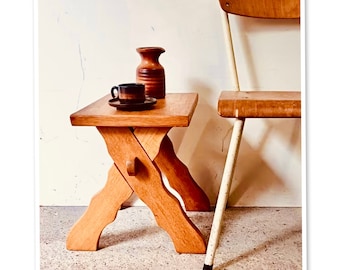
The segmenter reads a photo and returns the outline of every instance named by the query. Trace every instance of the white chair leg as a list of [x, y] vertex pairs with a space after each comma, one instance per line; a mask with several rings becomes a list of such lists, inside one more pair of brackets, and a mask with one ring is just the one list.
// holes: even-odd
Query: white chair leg
[[212, 270], [216, 250], [217, 249], [223, 216], [227, 203], [235, 166], [237, 158], [244, 125], [245, 119], [236, 119], [234, 125], [227, 156], [224, 170], [221, 183], [216, 205], [211, 231], [208, 244], [207, 249], [203, 270]]

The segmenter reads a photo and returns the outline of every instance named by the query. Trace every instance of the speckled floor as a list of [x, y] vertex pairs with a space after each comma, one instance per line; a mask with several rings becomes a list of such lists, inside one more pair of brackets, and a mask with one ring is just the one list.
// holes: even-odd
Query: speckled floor
[[[116, 220], [103, 230], [99, 243], [99, 251], [68, 251], [65, 247], [65, 240], [69, 230], [74, 223], [84, 212], [85, 207], [40, 207], [40, 270], [67, 269], [73, 270], [102, 269], [108, 270], [115, 269], [145, 269], [164, 270], [168, 269], [193, 270], [201, 270], [203, 267], [205, 254], [180, 254], [176, 253], [170, 238], [165, 231], [158, 227], [150, 210], [146, 207], [130, 207], [119, 211]], [[249, 270], [260, 269], [276, 269], [281, 270], [302, 269], [302, 215], [301, 208], [228, 208], [225, 213], [219, 247], [216, 252], [214, 263], [214, 270], [231, 269], [245, 269]], [[199, 229], [207, 240], [209, 236], [214, 212], [188, 212], [188, 216]]]

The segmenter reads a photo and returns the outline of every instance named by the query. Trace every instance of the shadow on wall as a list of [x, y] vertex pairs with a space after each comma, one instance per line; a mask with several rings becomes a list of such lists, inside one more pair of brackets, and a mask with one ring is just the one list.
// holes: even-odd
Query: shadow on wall
[[[286, 175], [281, 172], [283, 164], [279, 164], [279, 169], [276, 168], [275, 159], [280, 158], [287, 153], [288, 162], [290, 162], [289, 157], [293, 151], [299, 160], [300, 153], [300, 119], [259, 119], [253, 124], [251, 119], [247, 119], [245, 127], [244, 136], [241, 145], [228, 204], [232, 206], [254, 204], [267, 194], [292, 192], [289, 183], [284, 179]], [[199, 101], [189, 128], [179, 129], [173, 129], [169, 134], [174, 144], [178, 157], [187, 165], [194, 179], [206, 193], [210, 200], [211, 205], [215, 205], [223, 172], [231, 134], [233, 120], [228, 120], [219, 116], [217, 112], [217, 96], [216, 100], [216, 107], [209, 104], [207, 100], [215, 93], [208, 85], [196, 80], [191, 81], [190, 91], [199, 93]], [[277, 138], [288, 152], [283, 154], [279, 148], [272, 153], [267, 148], [273, 145], [272, 138]], [[262, 130], [259, 136], [253, 130]], [[275, 155], [273, 159], [274, 164], [270, 162], [271, 155]], [[289, 167], [286, 172], [289, 174]]]
[[[273, 205], [273, 198], [277, 198], [277, 205], [283, 205], [288, 204], [299, 205], [301, 198], [301, 142], [301, 119], [247, 119], [244, 130], [229, 200], [229, 205], [233, 206], [252, 205], [256, 206]], [[299, 20], [268, 20], [239, 17], [235, 21], [231, 22], [235, 45], [235, 52], [239, 73], [241, 90], [283, 90], [293, 88], [300, 79], [300, 66], [296, 64], [296, 59], [300, 57], [299, 40], [294, 37], [286, 42], [285, 33], [295, 32], [299, 25]], [[189, 80], [187, 89], [199, 93], [199, 102], [190, 125], [187, 129], [174, 131], [172, 135], [174, 140], [174, 145], [178, 155], [189, 168], [193, 177], [209, 197], [211, 204], [215, 205], [223, 172], [231, 134], [233, 119], [224, 119], [217, 114], [217, 102], [220, 91], [225, 89], [213, 89], [204, 82], [194, 78]], [[276, 45], [272, 45], [274, 36]], [[281, 31], [278, 39], [277, 31]], [[291, 54], [287, 54], [287, 47]], [[225, 81], [229, 80], [226, 74]], [[261, 69], [261, 74], [257, 71]]]
[[[301, 196], [299, 189], [301, 178], [301, 173], [296, 173], [301, 165], [300, 157], [301, 153], [300, 119], [247, 119], [241, 143], [232, 186], [228, 203], [231, 205], [241, 205], [246, 201], [254, 202], [258, 206], [265, 205], [265, 198], [260, 197], [278, 194], [284, 198], [288, 194], [295, 198], [295, 205]], [[260, 135], [256, 134], [257, 125]], [[262, 204], [256, 202], [262, 200]]]
[[[300, 197], [301, 174], [298, 169], [301, 165], [301, 119], [247, 119], [244, 131], [232, 188], [229, 200], [229, 205], [237, 205], [249, 200], [255, 202], [263, 190], [269, 194], [290, 193], [292, 201], [298, 202]], [[266, 20], [241, 17], [237, 17], [236, 29], [234, 29], [237, 42], [236, 54], [239, 70], [243, 71], [240, 75], [240, 90], [292, 90], [299, 79], [295, 76], [300, 76], [300, 66], [292, 63], [301, 56], [297, 40], [287, 41], [285, 34], [299, 27], [299, 20]], [[278, 43], [274, 48], [268, 47], [269, 42], [272, 37], [271, 33], [277, 34], [278, 31], [282, 31]], [[261, 40], [259, 44], [253, 43], [252, 34], [261, 35]], [[258, 54], [254, 54], [253, 47], [262, 47], [261, 51], [257, 48]], [[287, 55], [287, 47], [291, 47], [291, 54]], [[256, 191], [248, 184], [256, 185]], [[265, 84], [260, 83], [267, 80]], [[260, 64], [263, 68], [258, 68]], [[257, 71], [261, 69], [261, 74]]]

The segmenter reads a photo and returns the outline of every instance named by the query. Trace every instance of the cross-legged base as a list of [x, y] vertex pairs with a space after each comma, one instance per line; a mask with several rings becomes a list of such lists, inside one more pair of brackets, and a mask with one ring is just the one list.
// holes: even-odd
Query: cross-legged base
[[152, 211], [159, 226], [167, 232], [171, 238], [178, 253], [206, 253], [206, 244], [204, 238], [198, 229], [187, 216], [176, 197], [163, 185], [161, 171], [166, 175], [170, 185], [180, 194], [187, 210], [200, 211], [210, 211], [209, 199], [192, 178], [186, 166], [175, 155], [172, 144], [167, 135], [170, 128], [155, 128], [141, 127], [133, 129], [126, 127], [101, 127], [96, 127], [105, 140], [108, 151], [114, 162], [108, 174], [107, 182], [103, 189], [94, 196], [82, 217], [74, 224], [67, 238], [67, 250], [97, 250], [101, 233], [106, 226], [115, 220], [118, 211], [123, 203], [135, 192], [139, 197]]

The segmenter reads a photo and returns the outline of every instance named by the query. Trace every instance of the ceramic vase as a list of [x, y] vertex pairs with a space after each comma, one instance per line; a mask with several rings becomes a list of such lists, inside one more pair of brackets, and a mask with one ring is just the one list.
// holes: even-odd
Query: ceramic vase
[[140, 47], [136, 49], [139, 54], [141, 58], [141, 62], [138, 66], [136, 70], [136, 82], [141, 83], [145, 85], [145, 95], [159, 99], [166, 97], [165, 96], [165, 74], [163, 66], [159, 62], [159, 56], [166, 51], [160, 47]]

